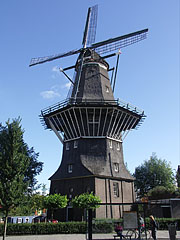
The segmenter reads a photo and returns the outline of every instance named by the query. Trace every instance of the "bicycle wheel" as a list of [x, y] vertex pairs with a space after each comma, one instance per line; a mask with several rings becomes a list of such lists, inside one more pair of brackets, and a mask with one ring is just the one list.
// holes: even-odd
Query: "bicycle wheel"
[[148, 230], [146, 231], [147, 237], [148, 240], [151, 239], [151, 231]]
[[126, 234], [126, 236], [131, 236], [132, 239], [136, 239], [138, 236], [138, 234], [136, 230], [128, 230]]
[[141, 237], [142, 239], [146, 239], [146, 235], [147, 236], [147, 240], [151, 239], [151, 232], [148, 230], [146, 230], [146, 233], [144, 229], [141, 233]]

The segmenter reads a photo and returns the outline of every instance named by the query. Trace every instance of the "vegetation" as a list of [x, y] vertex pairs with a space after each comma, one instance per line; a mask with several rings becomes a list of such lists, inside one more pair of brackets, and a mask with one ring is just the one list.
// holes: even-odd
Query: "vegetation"
[[163, 186], [157, 186], [155, 187], [149, 191], [147, 195], [149, 199], [155, 199], [153, 200], [161, 199], [165, 199], [175, 197], [180, 194], [173, 188], [167, 188]]
[[7, 121], [5, 127], [0, 123], [0, 201], [1, 209], [5, 215], [3, 240], [4, 240], [6, 236], [7, 218], [8, 214], [11, 209], [20, 205], [24, 201], [25, 197], [28, 193], [28, 187], [32, 188], [38, 182], [35, 178], [36, 175], [39, 174], [42, 169], [42, 163], [37, 161], [38, 154], [34, 152], [33, 148], [29, 149], [27, 144], [23, 141], [23, 131], [20, 124], [22, 120], [16, 119], [11, 122]]
[[159, 158], [154, 154], [149, 158], [151, 159], [144, 161], [144, 163], [140, 166], [139, 166], [135, 169], [135, 173], [133, 175], [135, 178], [135, 186], [138, 197], [142, 197], [146, 195], [149, 191], [158, 186], [162, 186], [169, 190], [167, 191], [175, 190], [175, 180], [174, 175], [169, 163], [168, 164], [166, 160], [157, 159]]
[[59, 194], [53, 194], [55, 195], [51, 195], [44, 197], [44, 199], [43, 203], [44, 207], [51, 211], [51, 219], [53, 219], [53, 215], [55, 209], [56, 210], [60, 208], [65, 208], [67, 206], [67, 202], [68, 202], [67, 196], [63, 196]]
[[[28, 223], [18, 224], [8, 224], [7, 231], [7, 235], [27, 235], [46, 234], [64, 234], [81, 233], [85, 233], [86, 231], [86, 226], [85, 222], [60, 222], [55, 224], [53, 223], [36, 223], [32, 224]], [[2, 235], [3, 230], [0, 223], [0, 235]]]
[[[85, 222], [60, 222], [55, 224], [53, 223], [41, 223], [31, 224], [27, 223], [21, 224], [8, 224], [7, 231], [7, 235], [28, 235], [49, 234], [69, 234], [86, 233], [86, 227], [87, 227]], [[110, 220], [112, 221], [108, 221], [106, 219], [99, 221], [95, 221], [93, 224], [93, 232], [96, 233], [109, 233], [113, 232], [114, 226], [114, 221], [117, 221], [112, 219]], [[174, 222], [177, 226], [177, 230], [180, 230], [180, 219], [170, 218], [156, 218], [156, 220], [158, 224], [160, 230], [168, 230], [168, 225]], [[0, 225], [0, 235], [4, 234], [3, 233], [3, 227], [1, 223]], [[147, 229], [149, 226], [149, 218], [146, 218], [146, 223]]]
[[81, 194], [78, 196], [76, 196], [73, 200], [72, 198], [72, 203], [73, 207], [75, 207], [83, 209], [90, 209], [94, 210], [99, 207], [99, 203], [101, 203], [101, 201], [99, 197], [94, 195], [92, 192], [90, 193], [85, 193]]
[[23, 202], [18, 206], [11, 209], [10, 208], [9, 215], [12, 216], [29, 216], [34, 215], [37, 210], [38, 212], [44, 209], [44, 207], [43, 203], [46, 193], [47, 189], [45, 184], [40, 184], [42, 193], [41, 195], [39, 191], [36, 191], [32, 193], [25, 194]]
[[177, 187], [180, 188], [180, 166], [179, 164], [178, 169], [176, 173], [176, 175]]

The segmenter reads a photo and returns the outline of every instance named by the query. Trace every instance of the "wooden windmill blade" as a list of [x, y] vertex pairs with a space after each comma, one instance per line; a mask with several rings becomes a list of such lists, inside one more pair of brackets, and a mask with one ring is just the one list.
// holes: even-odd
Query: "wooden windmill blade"
[[148, 29], [143, 29], [143, 30], [135, 32], [121, 36], [114, 38], [109, 39], [104, 41], [93, 44], [92, 44], [90, 48], [93, 49], [95, 49], [96, 52], [100, 54], [104, 54], [108, 52], [114, 51], [121, 48], [125, 47], [140, 41], [146, 39], [147, 35]]
[[86, 22], [83, 38], [82, 44], [84, 49], [87, 45], [92, 44], [95, 40], [97, 24], [97, 17], [98, 9], [98, 5], [96, 5], [94, 6], [89, 8], [88, 11]]
[[81, 49], [77, 49], [79, 50], [72, 50], [65, 53], [55, 54], [50, 56], [42, 57], [32, 58], [30, 63], [29, 66], [33, 66], [39, 64], [46, 63], [44, 62], [52, 61], [56, 59], [62, 58], [68, 56], [76, 54], [81, 52]]

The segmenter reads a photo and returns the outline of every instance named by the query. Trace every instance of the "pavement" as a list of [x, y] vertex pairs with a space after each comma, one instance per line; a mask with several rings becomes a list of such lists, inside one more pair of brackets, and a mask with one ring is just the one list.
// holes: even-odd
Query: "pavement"
[[[8, 236], [7, 235], [6, 240], [86, 240], [88, 239], [86, 235], [84, 234], [56, 234], [52, 235], [33, 235], [27, 236], [29, 235], [23, 236]], [[93, 234], [92, 240], [113, 240], [113, 233], [109, 234]], [[165, 240], [170, 239], [169, 236], [169, 232], [167, 231], [157, 231], [157, 239], [160, 240]], [[180, 231], [177, 231], [176, 239], [179, 240], [180, 240]], [[2, 236], [1, 235], [0, 240], [2, 240]]]

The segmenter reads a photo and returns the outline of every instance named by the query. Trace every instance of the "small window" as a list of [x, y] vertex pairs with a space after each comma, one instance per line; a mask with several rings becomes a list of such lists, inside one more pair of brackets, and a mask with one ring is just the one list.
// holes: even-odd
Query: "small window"
[[72, 164], [68, 164], [68, 173], [72, 173], [73, 168]]
[[109, 93], [109, 88], [110, 87], [106, 86], [106, 93]]
[[66, 142], [66, 150], [69, 150], [70, 148], [70, 143], [68, 142]]
[[78, 141], [76, 139], [74, 142], [74, 148], [77, 148], [78, 146]]
[[56, 187], [54, 190], [54, 194], [57, 194], [58, 193], [58, 189]]
[[120, 148], [120, 142], [117, 142], [117, 149], [119, 152]]
[[86, 188], [86, 192], [89, 193], [91, 192], [91, 189], [88, 185]]
[[113, 192], [115, 197], [119, 197], [119, 184], [116, 182], [114, 182], [113, 185]]
[[112, 140], [110, 140], [109, 143], [109, 147], [112, 148]]
[[69, 199], [72, 199], [72, 194], [74, 190], [73, 187], [70, 187], [69, 190]]
[[70, 194], [71, 193], [74, 191], [73, 187], [70, 187], [69, 190]]
[[114, 163], [114, 170], [115, 172], [119, 172], [119, 163]]

